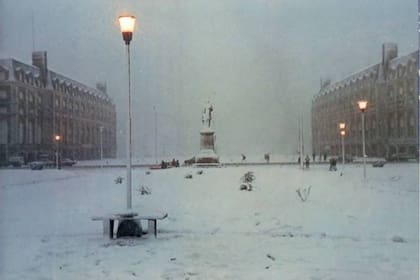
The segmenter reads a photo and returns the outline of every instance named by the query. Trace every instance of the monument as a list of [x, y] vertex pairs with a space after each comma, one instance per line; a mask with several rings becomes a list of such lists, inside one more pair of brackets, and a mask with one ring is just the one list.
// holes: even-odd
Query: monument
[[199, 153], [196, 157], [196, 164], [219, 164], [219, 157], [216, 155], [214, 147], [215, 143], [215, 138], [213, 126], [213, 106], [208, 101], [203, 110], [202, 117], [202, 127], [200, 131], [200, 149]]

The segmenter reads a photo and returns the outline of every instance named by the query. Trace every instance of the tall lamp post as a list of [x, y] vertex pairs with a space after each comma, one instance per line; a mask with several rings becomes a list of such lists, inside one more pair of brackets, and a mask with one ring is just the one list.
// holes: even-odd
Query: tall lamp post
[[59, 162], [59, 143], [61, 140], [61, 136], [57, 134], [58, 135], [54, 135], [54, 139], [56, 143], [56, 151], [55, 155], [56, 161], [56, 169], [60, 169]]
[[153, 106], [154, 114], [154, 127], [155, 125], [154, 134], [155, 134], [154, 137], [155, 138], [154, 141], [155, 142], [154, 145], [154, 150], [155, 164], [157, 164], [158, 163], [157, 158], [157, 113], [156, 108], [157, 107]]
[[135, 22], [136, 18], [131, 15], [127, 15], [123, 16], [120, 16], [119, 19], [120, 28], [122, 35], [124, 41], [127, 48], [128, 66], [128, 128], [127, 151], [127, 187], [126, 185], [127, 193], [127, 209], [132, 209], [132, 176], [131, 172], [132, 158], [132, 130], [131, 124], [132, 120], [131, 115], [131, 86], [130, 51], [130, 44], [135, 26]]
[[103, 133], [104, 127], [102, 126], [99, 127], [100, 131], [100, 156], [101, 166], [101, 170], [103, 167]]
[[345, 161], [345, 155], [344, 138], [346, 133], [345, 128], [346, 128], [346, 124], [343, 122], [344, 123], [339, 123], [339, 126], [341, 138], [342, 154], [342, 164], [344, 167]]
[[364, 115], [368, 105], [368, 101], [364, 100], [360, 101], [358, 101], [358, 106], [361, 113], [362, 125], [362, 144], [363, 162], [363, 175], [365, 179], [366, 177], [366, 156], [367, 158], [365, 147], [365, 115]]

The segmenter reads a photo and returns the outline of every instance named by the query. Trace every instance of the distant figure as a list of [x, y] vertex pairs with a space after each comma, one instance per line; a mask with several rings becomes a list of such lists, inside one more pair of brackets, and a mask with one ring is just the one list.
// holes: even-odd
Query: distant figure
[[172, 167], [176, 167], [176, 161], [173, 157], [171, 164]]
[[300, 166], [301, 161], [301, 157], [299, 155], [298, 159], [298, 163]]
[[316, 157], [315, 151], [312, 155], [313, 159], [313, 163], [314, 161], [315, 163]]
[[328, 160], [327, 159], [327, 155], [328, 154], [324, 153], [324, 161]]
[[161, 169], [166, 169], [167, 167], [167, 166], [166, 162], [162, 160], [161, 165]]
[[337, 171], [337, 167], [336, 166], [337, 162], [336, 158], [331, 158], [330, 161], [329, 171]]
[[308, 155], [306, 155], [305, 160], [305, 168], [309, 169], [310, 159]]
[[242, 162], [246, 160], [246, 156], [243, 154], [241, 154], [242, 158]]
[[270, 155], [271, 154], [268, 153], [264, 154], [264, 158], [267, 163], [269, 163], [270, 159]]

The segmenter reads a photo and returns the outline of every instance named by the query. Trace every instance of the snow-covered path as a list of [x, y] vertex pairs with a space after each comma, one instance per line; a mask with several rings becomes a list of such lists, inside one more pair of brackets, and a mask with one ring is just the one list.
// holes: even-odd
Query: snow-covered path
[[[328, 172], [325, 165], [314, 166], [308, 171], [299, 170], [296, 166], [248, 166], [204, 169], [188, 168], [154, 170], [147, 174], [145, 169], [134, 169], [133, 174], [133, 207], [146, 211], [158, 210], [167, 211], [170, 217], [158, 223], [158, 238], [146, 235], [139, 239], [110, 240], [102, 236], [101, 223], [90, 221], [91, 216], [125, 208], [125, 184], [115, 184], [116, 176], [125, 176], [125, 169], [59, 170], [0, 170], [0, 279], [418, 279], [418, 217], [418, 164], [388, 164], [383, 168], [368, 168], [368, 179], [364, 182], [361, 178], [362, 170], [360, 165], [347, 165], [342, 177], [339, 172]], [[239, 191], [240, 179], [246, 171], [253, 171], [256, 178], [254, 191]], [[295, 190], [310, 187], [311, 191], [307, 201], [302, 203]], [[138, 189], [142, 184], [151, 190], [151, 195], [140, 195]], [[192, 175], [192, 179], [183, 178], [188, 173]], [[196, 173], [203, 169], [202, 176]]]

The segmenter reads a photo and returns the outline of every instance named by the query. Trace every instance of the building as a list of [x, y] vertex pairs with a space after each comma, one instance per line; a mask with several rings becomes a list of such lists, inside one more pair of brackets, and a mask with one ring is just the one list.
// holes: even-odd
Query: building
[[[25, 162], [41, 159], [48, 159], [53, 160], [58, 145], [61, 158], [69, 158], [80, 160], [100, 158], [102, 137], [103, 157], [115, 157], [116, 151], [116, 113], [115, 106], [107, 94], [105, 85], [98, 84], [96, 89], [87, 86], [48, 69], [46, 52], [33, 52], [32, 57], [32, 66], [13, 59], [0, 59], [0, 164], [5, 164], [11, 156], [22, 156]], [[61, 135], [61, 140], [57, 144], [54, 139], [54, 135]]]
[[327, 81], [322, 82], [320, 91], [314, 97], [312, 101], [312, 143], [314, 154], [341, 155], [341, 142], [339, 133], [338, 122], [346, 122], [345, 153], [355, 156], [362, 156], [362, 132], [361, 115], [356, 102], [363, 99], [368, 101], [368, 107], [365, 113], [365, 126], [366, 154], [370, 157], [382, 157], [389, 158], [393, 155], [400, 153], [418, 157], [418, 126], [419, 122], [418, 109], [418, 50], [407, 55], [398, 57], [398, 49], [395, 43], [387, 43], [382, 45], [382, 58], [381, 62], [349, 76], [341, 81], [334, 83]]

